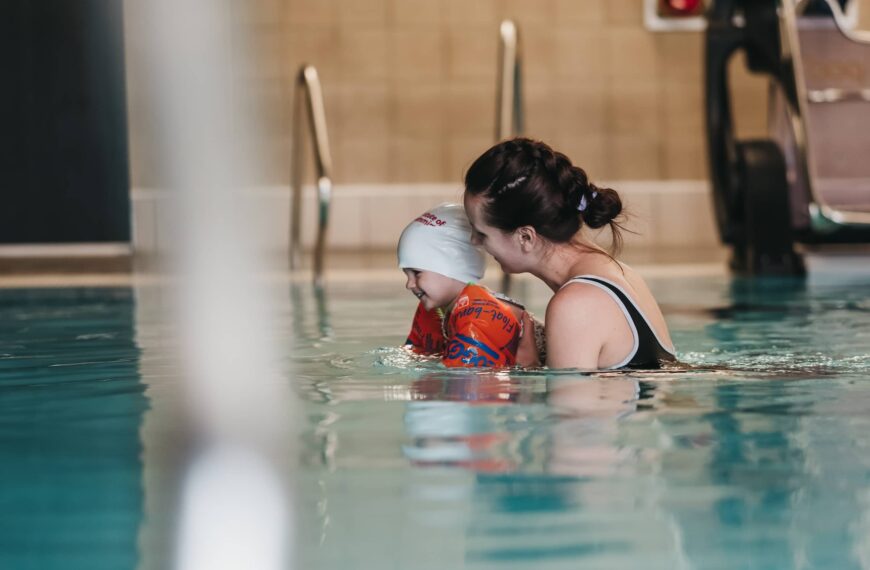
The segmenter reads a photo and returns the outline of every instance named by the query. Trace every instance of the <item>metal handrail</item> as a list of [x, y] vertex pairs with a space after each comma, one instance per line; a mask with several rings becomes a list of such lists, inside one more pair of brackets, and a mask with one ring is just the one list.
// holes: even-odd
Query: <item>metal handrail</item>
[[320, 80], [316, 68], [310, 65], [302, 65], [295, 80], [292, 137], [291, 178], [290, 270], [299, 268], [301, 253], [301, 199], [303, 175], [304, 148], [303, 133], [303, 114], [307, 114], [309, 127], [313, 144], [317, 181], [318, 205], [318, 229], [314, 252], [313, 269], [313, 278], [315, 286], [322, 287], [326, 236], [329, 218], [329, 209], [332, 191], [332, 159], [328, 140], [325, 110]]
[[[496, 120], [495, 139], [497, 143], [507, 138], [519, 135], [523, 132], [524, 123], [522, 83], [522, 66], [520, 37], [516, 24], [511, 20], [505, 20], [500, 23], [499, 38], [499, 51], [496, 108]], [[501, 291], [508, 295], [511, 283], [510, 273], [503, 273]]]
[[523, 109], [521, 71], [521, 47], [518, 29], [515, 23], [511, 20], [504, 20], [500, 25], [499, 58], [497, 92], [496, 104], [497, 108], [495, 137], [497, 142], [522, 133], [524, 120]]
[[811, 198], [809, 207], [812, 226], [819, 231], [829, 231], [841, 226], [863, 226], [870, 225], [870, 213], [853, 211], [836, 208], [830, 205], [816, 188], [815, 166], [811, 159], [811, 142], [807, 126], [809, 95], [805, 80], [797, 24], [797, 9], [791, 0], [779, 0], [779, 11], [783, 55], [790, 59], [794, 75], [796, 94], [796, 107], [786, 104], [790, 125], [795, 141], [797, 156], [797, 168], [801, 169], [800, 175], [806, 182]]

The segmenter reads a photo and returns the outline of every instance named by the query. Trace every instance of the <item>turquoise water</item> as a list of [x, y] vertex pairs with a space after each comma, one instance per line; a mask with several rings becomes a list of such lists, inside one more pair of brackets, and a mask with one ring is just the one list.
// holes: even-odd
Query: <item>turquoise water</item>
[[[278, 314], [288, 376], [304, 403], [295, 492], [298, 568], [867, 568], [870, 560], [870, 280], [748, 281], [707, 278], [653, 281], [686, 369], [650, 373], [567, 374], [450, 372], [394, 348], [405, 336], [415, 302], [397, 282], [333, 283], [321, 298], [306, 286], [289, 286]], [[178, 382], [172, 357], [172, 327], [162, 319], [159, 289], [0, 290], [0, 568], [164, 568], [169, 552], [184, 438]], [[547, 293], [522, 282], [517, 294], [542, 314]]]

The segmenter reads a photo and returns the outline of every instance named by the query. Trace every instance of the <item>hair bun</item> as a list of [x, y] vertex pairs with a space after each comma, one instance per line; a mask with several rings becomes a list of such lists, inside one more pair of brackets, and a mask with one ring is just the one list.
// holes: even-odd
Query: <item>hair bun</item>
[[589, 183], [586, 190], [581, 197], [581, 201], [585, 199], [585, 208], [581, 208], [581, 216], [586, 225], [593, 229], [602, 227], [611, 223], [619, 216], [622, 211], [622, 203], [618, 194], [615, 190], [608, 188], [598, 188], [594, 184]]
[[483, 198], [483, 216], [488, 224], [504, 232], [512, 232], [524, 225], [533, 226], [539, 235], [554, 243], [571, 243], [584, 224], [592, 228], [601, 228], [609, 223], [613, 238], [613, 250], [618, 251], [621, 227], [614, 220], [622, 211], [622, 204], [617, 192], [611, 189], [599, 189], [589, 182], [587, 174], [581, 167], [574, 165], [568, 157], [542, 142], [526, 138], [514, 138], [496, 144], [475, 160], [465, 174], [465, 195]]

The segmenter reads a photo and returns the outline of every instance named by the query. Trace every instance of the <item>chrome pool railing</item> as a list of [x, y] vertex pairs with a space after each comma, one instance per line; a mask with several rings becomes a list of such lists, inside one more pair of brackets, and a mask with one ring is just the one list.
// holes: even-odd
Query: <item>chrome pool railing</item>
[[[496, 105], [496, 118], [495, 141], [497, 143], [507, 138], [520, 135], [523, 131], [524, 121], [523, 104], [521, 44], [518, 30], [514, 20], [505, 20], [500, 23], [499, 36], [499, 48]], [[501, 284], [501, 291], [505, 294], [509, 293], [511, 282], [510, 274], [503, 273]]]
[[499, 49], [497, 95], [496, 106], [496, 127], [495, 136], [496, 142], [522, 133], [524, 120], [521, 71], [522, 67], [520, 38], [516, 24], [511, 20], [503, 20], [500, 26], [499, 35]]
[[316, 286], [322, 286], [326, 235], [328, 227], [332, 188], [332, 160], [328, 138], [325, 109], [321, 85], [316, 67], [309, 65], [303, 65], [298, 72], [294, 85], [291, 169], [291, 198], [290, 241], [289, 254], [291, 271], [300, 267], [301, 247], [301, 198], [304, 168], [303, 114], [307, 114], [310, 135], [312, 139], [316, 172], [318, 201], [318, 227], [313, 258], [313, 279]]

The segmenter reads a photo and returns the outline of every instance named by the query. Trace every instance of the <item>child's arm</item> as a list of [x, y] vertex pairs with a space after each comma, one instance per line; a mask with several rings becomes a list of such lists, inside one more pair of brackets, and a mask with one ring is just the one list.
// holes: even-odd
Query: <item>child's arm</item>
[[404, 344], [410, 347], [415, 353], [422, 354], [439, 354], [443, 352], [445, 345], [445, 340], [442, 331], [442, 327], [441, 318], [436, 309], [429, 311], [425, 309], [422, 303], [419, 303], [412, 322], [412, 328]]
[[513, 366], [517, 361], [517, 354], [520, 338], [521, 323], [507, 304], [496, 299], [484, 289], [476, 286], [468, 286], [450, 315], [449, 335], [447, 345], [442, 361], [447, 367], [498, 367]]

